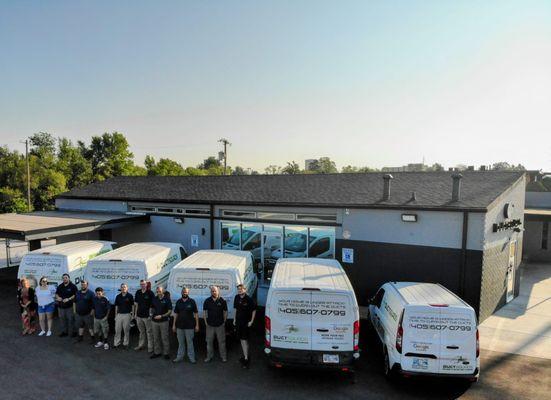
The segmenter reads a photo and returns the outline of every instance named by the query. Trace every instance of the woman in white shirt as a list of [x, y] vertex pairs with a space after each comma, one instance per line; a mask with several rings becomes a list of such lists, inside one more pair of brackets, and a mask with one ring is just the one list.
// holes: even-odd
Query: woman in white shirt
[[35, 290], [38, 306], [39, 320], [41, 331], [37, 336], [42, 336], [46, 334], [46, 336], [51, 336], [52, 332], [53, 314], [55, 310], [55, 291], [52, 287], [48, 285], [48, 281], [46, 277], [42, 277], [39, 282], [39, 286]]

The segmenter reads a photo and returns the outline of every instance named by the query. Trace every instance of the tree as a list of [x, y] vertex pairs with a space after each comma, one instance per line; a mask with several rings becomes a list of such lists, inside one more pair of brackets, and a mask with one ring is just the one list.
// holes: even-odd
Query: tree
[[269, 166], [265, 168], [265, 173], [269, 175], [273, 175], [277, 174], [281, 171], [281, 167], [274, 165], [269, 165]]
[[0, 190], [0, 213], [21, 213], [27, 211], [27, 202], [23, 194], [20, 190], [7, 187], [2, 187]]
[[492, 169], [494, 170], [513, 171], [524, 171], [527, 169], [521, 164], [516, 165], [505, 162], [497, 162], [492, 165]]
[[84, 186], [92, 181], [92, 169], [91, 164], [82, 154], [82, 153], [78, 147], [74, 146], [70, 140], [66, 138], [60, 138], [58, 141], [58, 148], [56, 169], [64, 175], [68, 189]]
[[247, 173], [245, 169], [239, 166], [236, 166], [232, 174], [235, 175], [247, 175]]
[[435, 171], [437, 172], [444, 171], [444, 167], [440, 164], [439, 163], [435, 163], [426, 170], [428, 171]]
[[198, 166], [198, 168], [206, 170], [208, 170], [212, 168], [221, 167], [221, 165], [220, 161], [213, 156], [211, 156], [209, 157], [203, 161], [203, 163]]
[[327, 157], [323, 157], [318, 160], [319, 168], [318, 174], [319, 173], [324, 173], [322, 174], [333, 173], [337, 173], [338, 171], [335, 162], [329, 159], [331, 158]]
[[145, 167], [147, 175], [160, 176], [176, 176], [185, 175], [185, 171], [183, 167], [177, 162], [167, 158], [161, 158], [159, 162], [155, 162], [155, 159], [151, 156], [147, 155], [145, 161]]
[[128, 142], [122, 133], [117, 132], [109, 133], [105, 132], [102, 136], [93, 136], [89, 148], [84, 143], [80, 142], [78, 144], [83, 156], [91, 163], [93, 180], [100, 181], [114, 176], [131, 175], [136, 171], [134, 164], [134, 156], [129, 148]]
[[51, 159], [55, 157], [56, 143], [56, 139], [50, 134], [46, 132], [38, 132], [29, 138], [31, 148], [29, 153], [36, 156], [40, 158], [45, 158], [47, 157]]
[[294, 161], [290, 162], [287, 162], [287, 165], [281, 169], [281, 173], [286, 174], [292, 175], [301, 173], [301, 170], [299, 164]]

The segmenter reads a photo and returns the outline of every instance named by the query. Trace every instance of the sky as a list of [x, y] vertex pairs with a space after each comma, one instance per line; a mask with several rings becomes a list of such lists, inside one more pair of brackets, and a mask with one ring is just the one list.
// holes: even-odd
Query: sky
[[506, 161], [534, 169], [551, 170], [551, 1], [428, 1], [321, 1], [258, 1], [25, 1], [0, 0], [0, 144], [23, 150], [20, 141], [38, 131], [89, 142], [91, 136], [114, 131], [124, 132], [139, 164], [147, 154], [175, 159], [185, 166], [194, 165], [221, 150], [220, 137], [229, 139], [228, 163], [262, 171], [267, 164], [283, 165], [292, 159], [303, 166], [305, 158], [331, 157], [339, 165], [382, 167], [416, 162], [477, 165]]

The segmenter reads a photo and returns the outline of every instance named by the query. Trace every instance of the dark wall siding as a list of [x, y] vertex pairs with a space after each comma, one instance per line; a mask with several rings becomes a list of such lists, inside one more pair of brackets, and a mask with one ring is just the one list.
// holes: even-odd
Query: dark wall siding
[[[360, 305], [367, 305], [368, 300], [383, 283], [390, 281], [415, 281], [440, 283], [455, 293], [460, 294], [461, 249], [444, 248], [349, 240], [336, 240], [336, 258], [342, 262], [342, 247], [354, 249], [354, 264], [342, 263], [354, 287]], [[478, 312], [478, 308], [480, 296], [480, 283], [482, 260], [482, 251], [467, 250], [466, 257], [465, 293], [462, 297]]]
[[[507, 273], [509, 258], [509, 242], [507, 242], [484, 250], [483, 255], [483, 262], [481, 282], [480, 315], [479, 319], [482, 321], [491, 315], [506, 303]], [[515, 261], [515, 287], [514, 292], [517, 297], [520, 287], [520, 273], [519, 268], [521, 260], [522, 244], [522, 236], [517, 239], [517, 243]]]

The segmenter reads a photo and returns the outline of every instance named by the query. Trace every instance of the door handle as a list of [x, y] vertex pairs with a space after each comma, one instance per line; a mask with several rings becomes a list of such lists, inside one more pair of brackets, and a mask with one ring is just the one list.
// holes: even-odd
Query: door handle
[[447, 349], [452, 349], [454, 350], [459, 349], [459, 346], [453, 345], [449, 345], [451, 346], [446, 346]]
[[319, 332], [327, 332], [330, 330], [326, 329], [315, 329]]

